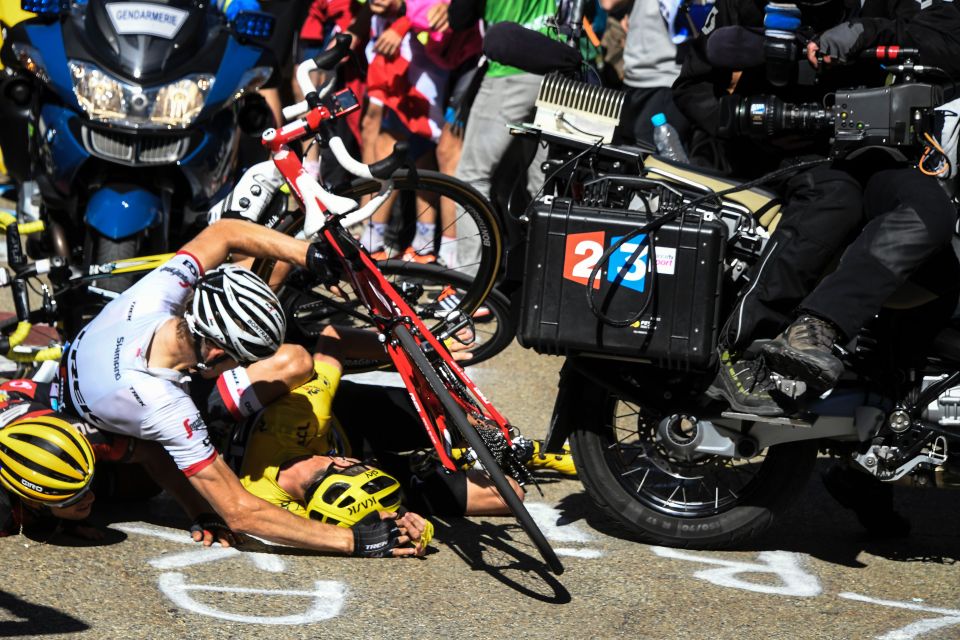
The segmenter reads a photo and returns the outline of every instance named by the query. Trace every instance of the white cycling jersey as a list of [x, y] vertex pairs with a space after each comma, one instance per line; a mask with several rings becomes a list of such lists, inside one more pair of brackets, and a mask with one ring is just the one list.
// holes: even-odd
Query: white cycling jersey
[[106, 306], [78, 335], [67, 352], [66, 379], [62, 384], [73, 406], [84, 419], [105, 430], [159, 443], [169, 452], [180, 469], [189, 477], [215, 460], [217, 452], [210, 442], [205, 424], [187, 389], [189, 377], [173, 369], [149, 368], [145, 357], [157, 329], [170, 318], [182, 316], [184, 305], [202, 273], [202, 267], [193, 256], [182, 252], [149, 274]]

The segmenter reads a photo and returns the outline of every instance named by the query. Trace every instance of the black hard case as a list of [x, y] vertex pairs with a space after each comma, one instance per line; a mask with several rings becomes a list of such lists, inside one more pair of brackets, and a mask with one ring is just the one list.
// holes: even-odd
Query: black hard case
[[[606, 235], [605, 249], [611, 245], [610, 237], [622, 236], [651, 220], [644, 212], [594, 208], [574, 205], [570, 200], [557, 198], [547, 203], [538, 203], [532, 211], [528, 228], [521, 314], [518, 335], [520, 344], [541, 353], [556, 355], [591, 354], [623, 359], [649, 361], [670, 369], [694, 369], [707, 367], [712, 362], [718, 326], [720, 289], [726, 243], [726, 226], [694, 214], [668, 223], [655, 232], [654, 243], [658, 256], [675, 252], [674, 273], [656, 272], [652, 298], [639, 322], [625, 328], [606, 325], [592, 313], [586, 301], [585, 285], [563, 277], [567, 235], [603, 231]], [[625, 319], [639, 312], [651, 290], [641, 292], [607, 281], [608, 260], [601, 272], [599, 289], [594, 289], [596, 305], [600, 308], [611, 286], [616, 286], [605, 315], [616, 320]]]

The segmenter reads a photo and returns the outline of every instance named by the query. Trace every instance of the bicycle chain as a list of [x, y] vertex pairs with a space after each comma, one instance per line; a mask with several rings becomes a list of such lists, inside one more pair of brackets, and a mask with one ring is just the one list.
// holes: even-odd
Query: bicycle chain
[[465, 385], [445, 367], [439, 367], [438, 371], [446, 383], [461, 395], [460, 396], [472, 405], [474, 410], [469, 413], [477, 422], [476, 429], [487, 448], [503, 471], [522, 485], [535, 482], [533, 477], [513, 447], [509, 446], [499, 425], [491, 419], [484, 416], [481, 412], [481, 407], [471, 395]]

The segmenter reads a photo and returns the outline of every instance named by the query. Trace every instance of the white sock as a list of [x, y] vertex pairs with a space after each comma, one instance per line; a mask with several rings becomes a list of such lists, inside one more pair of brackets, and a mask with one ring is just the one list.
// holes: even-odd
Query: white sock
[[458, 264], [457, 255], [457, 237], [442, 235], [440, 240], [439, 259], [449, 268], [457, 268]]
[[416, 253], [421, 255], [434, 253], [434, 240], [436, 224], [416, 222], [416, 233], [412, 243], [412, 246]]
[[384, 247], [386, 223], [371, 222], [366, 228], [361, 238], [361, 242], [367, 251], [372, 252], [378, 251]]

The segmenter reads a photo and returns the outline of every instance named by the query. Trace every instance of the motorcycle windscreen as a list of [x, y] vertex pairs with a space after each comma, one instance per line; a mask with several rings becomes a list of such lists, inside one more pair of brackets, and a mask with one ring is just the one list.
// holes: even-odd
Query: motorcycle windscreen
[[180, 75], [189, 70], [216, 69], [218, 60], [210, 60], [198, 55], [220, 32], [221, 17], [215, 12], [197, 3], [184, 0], [152, 0], [148, 2], [131, 2], [120, 0], [90, 0], [84, 9], [81, 5], [75, 9], [75, 24], [89, 45], [88, 50], [95, 53], [105, 67], [121, 73], [137, 83], [144, 84], [162, 80], [169, 76]]

